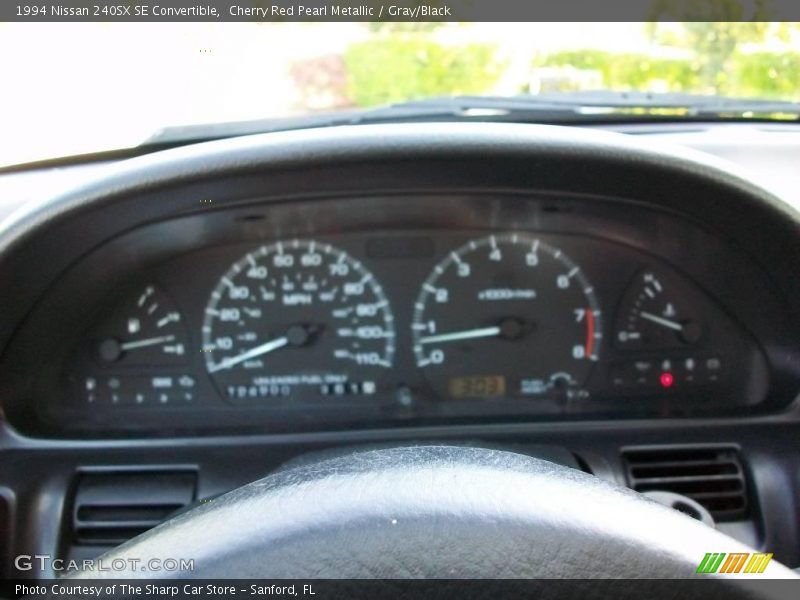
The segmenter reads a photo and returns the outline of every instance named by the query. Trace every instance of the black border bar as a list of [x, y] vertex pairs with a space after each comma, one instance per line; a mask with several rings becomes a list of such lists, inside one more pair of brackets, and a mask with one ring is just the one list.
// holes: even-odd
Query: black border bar
[[750, 21], [800, 22], [800, 1], [796, 0], [364, 0], [54, 0], [3, 0], [0, 4], [0, 21], [33, 22], [359, 22], [580, 22], [717, 21], [742, 22]]
[[224, 580], [197, 579], [137, 580], [89, 579], [31, 580], [4, 580], [0, 589], [0, 597], [8, 600], [25, 598], [29, 600], [206, 600], [281, 599], [327, 600], [343, 598], [390, 599], [434, 598], [439, 599], [456, 598], [460, 600], [483, 599], [489, 600], [531, 598], [542, 600], [560, 598], [635, 600], [652, 597], [712, 600], [748, 597], [761, 598], [797, 598], [800, 591], [800, 580], [744, 579], [725, 579], [709, 576], [687, 579], [504, 579], [441, 579], [283, 580], [230, 579]]

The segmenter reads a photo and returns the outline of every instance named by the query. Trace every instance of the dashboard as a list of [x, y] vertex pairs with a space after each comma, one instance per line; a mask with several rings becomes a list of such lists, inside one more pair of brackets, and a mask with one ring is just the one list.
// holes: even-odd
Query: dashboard
[[[0, 576], [19, 573], [6, 558], [18, 554], [92, 558], [158, 522], [174, 508], [217, 496], [286, 466], [358, 448], [427, 444], [466, 445], [510, 450], [562, 464], [641, 491], [665, 489], [690, 496], [713, 513], [718, 529], [793, 566], [800, 564], [798, 438], [800, 379], [800, 222], [795, 211], [729, 167], [703, 155], [648, 145], [644, 137], [689, 139], [740, 154], [749, 148], [793, 185], [784, 150], [767, 131], [753, 139], [728, 126], [724, 135], [649, 126], [620, 133], [509, 124], [408, 124], [288, 132], [201, 144], [103, 165], [0, 176], [30, 199], [0, 223], [0, 505]], [[155, 516], [141, 529], [130, 531], [130, 507]], [[118, 520], [82, 519], [97, 508]], [[780, 130], [780, 140], [797, 140], [797, 131]]]
[[[698, 158], [672, 155], [618, 135], [547, 127], [451, 126], [360, 127], [259, 136], [180, 149], [130, 161], [90, 186], [65, 195], [42, 223], [23, 214], [8, 243], [3, 303], [8, 308], [0, 332], [7, 345], [0, 366], [0, 391], [7, 420], [26, 435], [99, 437], [286, 433], [479, 424], [730, 417], [773, 414], [792, 404], [798, 381], [793, 291], [798, 281], [785, 275], [785, 250], [798, 239], [782, 208], [753, 200], [761, 191]], [[787, 244], [773, 243], [778, 230]]]

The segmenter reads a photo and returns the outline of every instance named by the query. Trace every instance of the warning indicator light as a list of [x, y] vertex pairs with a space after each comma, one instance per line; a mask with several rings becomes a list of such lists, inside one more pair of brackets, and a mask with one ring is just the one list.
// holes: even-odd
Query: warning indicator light
[[660, 383], [663, 388], [669, 388], [673, 386], [674, 382], [674, 377], [672, 373], [668, 372], [665, 372], [660, 375]]

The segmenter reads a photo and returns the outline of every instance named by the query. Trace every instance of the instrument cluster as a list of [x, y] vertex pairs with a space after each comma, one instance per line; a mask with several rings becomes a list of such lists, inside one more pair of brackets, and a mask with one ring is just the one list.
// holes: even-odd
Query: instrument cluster
[[268, 239], [259, 242], [215, 245], [182, 254], [143, 270], [136, 281], [109, 295], [102, 309], [71, 350], [62, 373], [66, 409], [101, 419], [138, 419], [137, 415], [207, 415], [239, 414], [252, 424], [298, 429], [323, 421], [357, 422], [396, 419], [568, 417], [578, 415], [675, 415], [723, 411], [749, 404], [766, 390], [765, 361], [755, 341], [695, 282], [664, 261], [619, 243], [597, 237], [527, 230], [412, 230], [404, 229]]

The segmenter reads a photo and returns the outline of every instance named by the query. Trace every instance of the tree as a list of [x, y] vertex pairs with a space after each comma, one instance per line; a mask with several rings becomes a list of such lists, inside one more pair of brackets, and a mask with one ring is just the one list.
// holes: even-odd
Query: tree
[[649, 30], [654, 40], [664, 45], [681, 47], [694, 51], [694, 61], [700, 82], [707, 93], [722, 94], [729, 88], [730, 80], [729, 73], [730, 61], [741, 44], [764, 41], [771, 29], [779, 29], [777, 25], [766, 22], [770, 16], [770, 0], [656, 0], [651, 11]]

